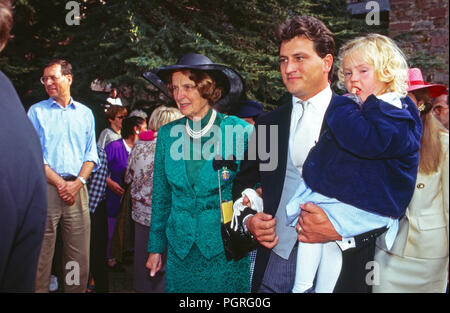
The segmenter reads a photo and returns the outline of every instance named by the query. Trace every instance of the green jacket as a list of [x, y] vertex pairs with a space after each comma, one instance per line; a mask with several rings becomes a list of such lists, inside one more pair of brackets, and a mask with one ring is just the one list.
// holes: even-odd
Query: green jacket
[[[220, 127], [215, 129], [215, 140], [208, 141], [211, 145], [205, 162], [193, 186], [188, 181], [183, 153], [187, 151], [183, 143], [190, 140], [185, 130], [186, 117], [163, 126], [159, 129], [155, 156], [153, 185], [152, 214], [148, 246], [148, 252], [157, 253], [162, 253], [167, 243], [173, 248], [179, 258], [184, 259], [190, 251], [191, 247], [195, 243], [203, 255], [208, 259], [224, 252], [221, 234], [221, 222], [219, 193], [218, 186], [218, 172], [213, 170], [212, 161], [218, 151], [224, 160], [233, 153], [237, 158], [238, 169], [249, 139], [254, 127], [239, 118], [218, 113], [217, 118], [221, 119]], [[230, 178], [226, 181], [221, 177], [222, 200], [232, 200], [232, 183], [236, 172], [230, 171]]]

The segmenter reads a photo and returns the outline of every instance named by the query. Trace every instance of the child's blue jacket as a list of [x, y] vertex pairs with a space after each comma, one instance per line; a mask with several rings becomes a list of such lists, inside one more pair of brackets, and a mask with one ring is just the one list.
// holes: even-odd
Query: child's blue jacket
[[353, 100], [344, 96], [335, 96], [329, 106], [325, 115], [324, 124], [324, 129], [318, 142], [311, 150], [303, 166], [303, 176], [307, 184], [312, 190], [367, 211], [390, 217], [399, 218], [404, 214], [414, 192], [419, 160], [419, 151], [422, 132], [422, 125], [419, 113], [415, 105], [409, 97], [401, 99], [403, 109], [398, 108], [372, 95], [367, 98], [361, 109]]

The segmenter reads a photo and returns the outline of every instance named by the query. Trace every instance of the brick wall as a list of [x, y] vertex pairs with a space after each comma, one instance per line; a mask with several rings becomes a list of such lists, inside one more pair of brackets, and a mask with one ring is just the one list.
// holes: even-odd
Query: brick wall
[[[389, 36], [397, 40], [412, 61], [422, 65], [421, 67], [424, 78], [427, 82], [442, 83], [448, 86], [449, 82], [448, 72], [449, 66], [449, 7], [448, 0], [390, 0], [389, 25]], [[427, 61], [432, 61], [426, 56], [434, 56], [437, 58], [429, 64]], [[444, 68], [439, 70], [435, 62], [442, 64]], [[420, 61], [416, 58], [421, 55]]]

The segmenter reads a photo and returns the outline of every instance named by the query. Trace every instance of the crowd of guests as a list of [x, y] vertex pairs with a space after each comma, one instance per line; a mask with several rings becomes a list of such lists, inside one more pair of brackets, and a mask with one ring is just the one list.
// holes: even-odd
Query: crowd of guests
[[[448, 89], [443, 85], [425, 83], [420, 68], [408, 68], [406, 57], [394, 41], [383, 35], [371, 34], [353, 39], [343, 45], [334, 63], [335, 45], [332, 32], [320, 20], [309, 16], [296, 16], [278, 25], [276, 34], [279, 45], [280, 73], [288, 93], [280, 99], [278, 108], [264, 114], [262, 104], [248, 100], [238, 100], [244, 91], [244, 82], [240, 74], [230, 67], [214, 63], [206, 56], [193, 53], [185, 54], [177, 63], [153, 69], [152, 73], [166, 84], [177, 108], [160, 105], [148, 116], [142, 112], [131, 112], [123, 105], [111, 100], [106, 113], [109, 125], [96, 139], [94, 117], [91, 110], [71, 97], [71, 84], [76, 82], [70, 62], [61, 59], [53, 60], [44, 66], [41, 81], [49, 98], [34, 104], [26, 114], [8, 78], [1, 73], [2, 107], [9, 116], [1, 115], [1, 125], [21, 125], [21, 131], [9, 137], [2, 135], [6, 155], [2, 155], [1, 221], [8, 221], [1, 229], [0, 258], [0, 291], [27, 292], [48, 292], [53, 258], [61, 257], [63, 266], [63, 292], [108, 292], [108, 270], [120, 270], [120, 261], [127, 250], [134, 251], [134, 289], [139, 292], [260, 292], [264, 293], [361, 292], [445, 292], [448, 280], [449, 196]], [[248, 253], [231, 258], [223, 232], [228, 204], [241, 203], [233, 213], [233, 230]], [[4, 1], [0, 1], [1, 30], [12, 25], [11, 7]], [[337, 66], [339, 82], [348, 92], [341, 96], [330, 89], [332, 67]], [[54, 254], [58, 227], [61, 233], [62, 251], [59, 257]], [[367, 281], [368, 263], [378, 263], [372, 281]], [[269, 171], [266, 165], [275, 160], [277, 166]]]

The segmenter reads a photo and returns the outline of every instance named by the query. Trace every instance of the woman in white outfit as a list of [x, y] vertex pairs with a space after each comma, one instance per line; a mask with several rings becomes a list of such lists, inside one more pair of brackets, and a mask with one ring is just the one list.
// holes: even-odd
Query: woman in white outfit
[[423, 82], [422, 74], [419, 69], [409, 69], [409, 95], [418, 106], [423, 124], [423, 136], [421, 141], [420, 160], [415, 192], [404, 217], [400, 220], [399, 233], [390, 252], [386, 247], [383, 238], [378, 238], [375, 259], [380, 274], [375, 276], [373, 292], [445, 292], [448, 279], [449, 241], [449, 137], [448, 132], [436, 119], [432, 113], [431, 97], [436, 96], [438, 92], [446, 93], [444, 85], [431, 85]]

